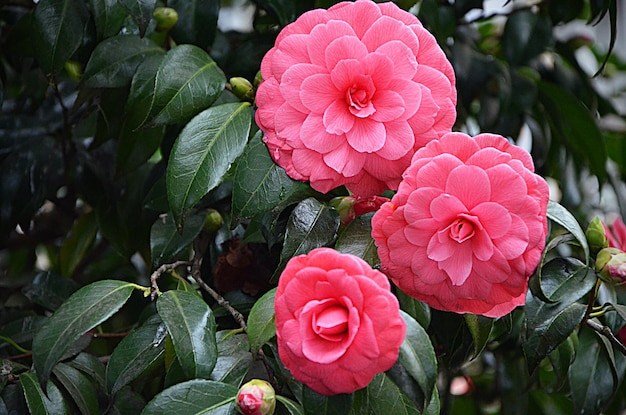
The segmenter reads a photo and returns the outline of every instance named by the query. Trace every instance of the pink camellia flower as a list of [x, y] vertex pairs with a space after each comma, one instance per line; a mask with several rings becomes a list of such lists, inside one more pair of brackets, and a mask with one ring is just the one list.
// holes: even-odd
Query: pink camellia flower
[[626, 250], [626, 226], [620, 217], [616, 218], [610, 228], [604, 223], [605, 233], [609, 243], [609, 247], [618, 248], [622, 250]]
[[388, 189], [397, 189], [402, 173], [416, 150], [450, 130], [456, 118], [456, 101], [455, 76], [451, 65], [433, 37], [413, 15], [400, 9], [391, 2], [378, 4], [368, 0], [342, 2], [326, 10], [318, 9], [307, 12], [281, 31], [274, 46], [265, 56], [260, 67], [263, 78], [256, 95], [256, 122], [264, 133], [264, 139], [274, 160], [295, 180], [309, 180], [312, 187], [322, 193], [343, 185], [357, 195], [364, 197], [381, 193]]
[[236, 399], [236, 407], [239, 412], [244, 415], [273, 415], [276, 404], [276, 398], [274, 389], [270, 383], [264, 380], [257, 379], [253, 379], [242, 386], [239, 390]]
[[496, 317], [505, 315], [517, 306], [524, 304], [528, 279], [539, 263], [545, 243], [547, 228], [546, 212], [549, 194], [548, 186], [544, 179], [533, 173], [534, 167], [530, 155], [500, 136], [492, 134], [481, 134], [473, 138], [461, 133], [448, 133], [439, 140], [430, 143], [416, 153], [392, 201], [383, 205], [372, 219], [373, 234], [384, 270], [403, 291], [437, 309]]
[[399, 303], [391, 292], [387, 277], [356, 256], [341, 253], [329, 248], [317, 248], [305, 255], [294, 257], [288, 263], [280, 278], [275, 298], [276, 330], [279, 355], [281, 360], [295, 378], [320, 394], [329, 395], [352, 392], [366, 386], [376, 374], [388, 370], [396, 361], [406, 332], [405, 324], [399, 313]]

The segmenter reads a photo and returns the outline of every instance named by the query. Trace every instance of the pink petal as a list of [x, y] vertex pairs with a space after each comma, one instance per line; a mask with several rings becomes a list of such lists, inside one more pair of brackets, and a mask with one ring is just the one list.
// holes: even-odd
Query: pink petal
[[366, 197], [374, 195], [378, 195], [393, 187], [382, 182], [374, 176], [373, 176], [366, 171], [363, 171], [352, 178], [351, 176], [345, 183], [347, 189], [356, 196]]
[[335, 5], [328, 9], [330, 19], [344, 20], [349, 23], [356, 33], [359, 38], [362, 38], [364, 34], [374, 23], [381, 15], [378, 5], [369, 1], [363, 1], [354, 3], [348, 2], [342, 2]]
[[343, 60], [350, 59], [361, 60], [368, 54], [367, 49], [359, 39], [352, 36], [343, 36], [334, 40], [325, 50], [325, 57], [326, 67], [331, 71], [337, 64], [337, 63]]
[[425, 86], [430, 90], [435, 102], [439, 102], [440, 100], [449, 99], [452, 94], [453, 88], [448, 78], [439, 71], [425, 65], [419, 65], [415, 76], [413, 79], [417, 82]]
[[342, 92], [337, 90], [333, 84], [328, 74], [319, 74], [314, 73], [314, 69], [304, 65], [300, 65], [300, 67], [306, 67], [306, 71], [295, 72], [299, 65], [295, 65], [294, 68], [287, 71], [285, 77], [287, 79], [281, 86], [281, 91], [286, 101], [295, 103], [292, 105], [302, 104], [301, 112], [312, 112], [322, 114], [331, 103], [339, 99], [344, 98]]
[[[420, 186], [439, 188], [443, 191], [446, 187], [447, 178], [452, 170], [462, 165], [458, 159], [452, 155], [448, 154], [443, 154], [432, 161], [428, 162], [424, 167], [420, 168], [415, 177], [415, 181], [420, 184]], [[414, 158], [414, 160], [419, 160], [415, 157], [420, 154], [418, 152]]]
[[[395, 78], [387, 85], [387, 90], [392, 91], [400, 95], [404, 103], [404, 112], [400, 119], [407, 120], [419, 114], [416, 113], [429, 112], [431, 113], [426, 115], [428, 120], [432, 119], [439, 108], [435, 105], [431, 110], [425, 105], [422, 109], [422, 92], [425, 91], [429, 94], [429, 90], [412, 81], [400, 79]], [[432, 121], [426, 121], [430, 123]]]
[[386, 135], [387, 137], [383, 146], [378, 152], [377, 154], [381, 157], [388, 160], [398, 160], [411, 152], [414, 144], [414, 137], [408, 123], [404, 121], [398, 121], [394, 122], [389, 122], [385, 124]]
[[300, 138], [305, 146], [310, 149], [323, 154], [332, 151], [346, 142], [344, 137], [333, 134], [329, 134], [325, 129], [322, 117], [314, 114], [310, 114], [304, 121], [301, 128]]
[[491, 187], [487, 174], [480, 168], [473, 166], [468, 166], [462, 165], [451, 171], [447, 179], [445, 188], [446, 192], [455, 195], [470, 210], [479, 203], [490, 200]]
[[512, 223], [512, 219], [509, 211], [499, 204], [494, 202], [485, 202], [479, 204], [469, 211], [470, 213], [479, 217], [481, 222], [491, 239], [495, 239], [507, 234]]
[[357, 37], [352, 27], [347, 22], [339, 20], [330, 20], [325, 24], [321, 24], [314, 27], [310, 34], [307, 46], [311, 63], [320, 66], [326, 66], [325, 54], [325, 50], [332, 41], [343, 36], [350, 36]]
[[393, 69], [394, 64], [390, 57], [375, 52], [367, 55], [363, 61], [365, 73], [371, 76], [374, 82], [376, 89], [381, 90], [387, 89], [390, 82], [394, 79], [395, 75]]
[[[479, 167], [485, 170], [492, 167], [508, 163], [511, 159], [511, 155], [507, 153], [498, 150], [492, 147], [488, 147], [486, 148], [482, 148], [474, 154], [469, 158], [467, 159], [466, 164], [470, 165], [474, 165]], [[475, 141], [479, 144], [481, 143], [478, 140]]]
[[457, 286], [463, 284], [467, 279], [469, 277], [472, 270], [473, 260], [472, 250], [470, 244], [458, 244], [453, 254], [447, 259], [439, 262], [439, 268], [446, 272], [453, 285]]
[[388, 16], [384, 16], [379, 19], [370, 27], [362, 38], [362, 42], [366, 45], [369, 51], [372, 52], [382, 45], [390, 41], [398, 40], [407, 45], [410, 50], [414, 51], [418, 51], [418, 41], [415, 33], [402, 22]]
[[285, 37], [280, 44], [276, 48], [272, 56], [271, 65], [271, 73], [279, 80], [281, 80], [284, 73], [293, 65], [301, 63], [310, 63], [307, 51], [308, 35], [300, 34], [295, 34], [290, 36]]
[[377, 111], [370, 117], [374, 120], [380, 122], [389, 122], [398, 119], [404, 112], [405, 103], [401, 96], [395, 92], [387, 90], [378, 90], [372, 98], [372, 103]]
[[447, 226], [462, 213], [467, 213], [468, 209], [462, 201], [454, 195], [443, 193], [433, 199], [430, 205], [430, 213], [435, 220], [442, 224], [442, 228]]
[[346, 142], [337, 148], [325, 154], [324, 155], [324, 162], [335, 171], [346, 177], [352, 177], [358, 174], [362, 169], [366, 159], [365, 154], [354, 151]]
[[393, 63], [393, 73], [394, 77], [408, 80], [413, 78], [417, 70], [418, 65], [413, 51], [404, 43], [399, 40], [394, 39], [379, 46], [375, 52], [387, 56]]
[[513, 259], [518, 257], [524, 253], [528, 247], [529, 243], [529, 231], [525, 222], [516, 215], [510, 215], [512, 221], [507, 233], [498, 239], [494, 239], [494, 242], [506, 259]]
[[346, 90], [350, 89], [355, 82], [356, 77], [364, 73], [364, 70], [361, 62], [354, 59], [347, 59], [338, 62], [331, 71], [331, 79], [334, 86], [341, 94], [345, 98]]
[[[433, 222], [432, 234], [439, 228], [439, 221], [432, 218], [431, 209], [431, 204], [435, 198], [439, 197], [442, 193], [441, 190], [434, 187], [420, 187], [411, 193], [406, 203], [404, 211], [404, 216], [407, 222], [411, 224], [419, 220], [425, 219]], [[459, 206], [457, 210], [461, 211], [465, 207]]]
[[356, 119], [352, 130], [351, 130], [345, 134], [349, 143], [355, 150], [359, 152], [372, 153], [380, 149], [384, 145], [386, 138], [386, 132], [383, 124], [374, 121], [369, 119]]
[[340, 99], [331, 103], [325, 111], [323, 117], [323, 125], [326, 131], [330, 134], [341, 135], [352, 130], [355, 124], [355, 117], [349, 110], [344, 100]]

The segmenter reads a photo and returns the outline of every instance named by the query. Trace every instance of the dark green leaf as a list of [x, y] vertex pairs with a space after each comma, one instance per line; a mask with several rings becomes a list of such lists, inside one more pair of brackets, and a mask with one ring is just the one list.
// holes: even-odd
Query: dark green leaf
[[606, 56], [597, 72], [593, 76], [595, 77], [601, 73], [604, 69], [608, 62], [616, 42], [617, 36], [617, 0], [609, 0], [604, 2], [605, 6], [604, 13], [608, 10], [609, 14], [610, 26], [610, 36], [609, 47], [606, 53]]
[[120, 131], [117, 152], [116, 175], [122, 176], [134, 171], [144, 165], [155, 153], [159, 149], [164, 133], [163, 127], [147, 128], [136, 131], [135, 129], [142, 121], [145, 117], [145, 113], [133, 112], [127, 114], [124, 120]]
[[174, 290], [163, 293], [157, 300], [157, 311], [165, 323], [172, 340], [178, 361], [182, 367], [185, 374], [188, 378], [209, 378], [217, 360], [216, 325], [212, 311], [204, 301], [195, 295], [188, 292]]
[[578, 335], [576, 332], [572, 332], [569, 337], [554, 350], [548, 356], [556, 377], [556, 385], [555, 389], [558, 390], [563, 383], [567, 380], [569, 369], [575, 358], [579, 344], [578, 339]]
[[432, 395], [437, 377], [437, 362], [435, 353], [432, 344], [428, 335], [421, 325], [408, 314], [402, 311], [399, 311], [406, 324], [406, 336], [401, 346], [398, 359], [399, 363], [403, 366], [419, 386], [423, 402], [418, 402], [421, 408], [428, 406], [430, 398]]
[[118, 34], [122, 27], [127, 14], [121, 4], [116, 0], [89, 0], [89, 4], [94, 18], [98, 39], [101, 40]]
[[95, 381], [99, 388], [105, 389], [106, 385], [105, 380], [105, 376], [106, 370], [104, 365], [98, 358], [91, 354], [83, 352], [77, 355], [75, 358], [68, 362], [69, 365], [90, 376]]
[[225, 330], [217, 332], [216, 336], [218, 352], [218, 358], [214, 369], [211, 374], [211, 380], [213, 380], [238, 386], [246, 375], [253, 362], [253, 357], [250, 352], [250, 348], [247, 336], [242, 333], [237, 334], [235, 330]]
[[560, 225], [574, 236], [583, 250], [585, 255], [585, 264], [588, 264], [590, 253], [588, 244], [584, 232], [575, 217], [566, 209], [555, 201], [549, 201], [547, 211], [547, 217], [552, 221]]
[[37, 38], [36, 49], [40, 64], [43, 70], [48, 73], [59, 70], [81, 45], [87, 18], [84, 2], [77, 0], [43, 0], [38, 2], [34, 12]]
[[222, 105], [210, 108], [200, 113], [187, 124], [178, 137], [172, 150], [167, 170], [167, 189], [168, 199], [176, 222], [179, 227], [183, 221], [186, 210], [193, 206], [205, 195], [219, 184], [235, 159], [241, 154], [246, 143], [251, 125], [250, 105], [246, 103], [235, 103]]
[[94, 88], [114, 88], [129, 85], [138, 66], [152, 55], [164, 53], [162, 49], [148, 39], [142, 39], [134, 35], [118, 35], [109, 38], [98, 44], [94, 50], [86, 66], [84, 77], [84, 81], [86, 86]]
[[133, 76], [131, 83], [131, 87], [126, 105], [127, 110], [140, 113], [143, 117], [133, 128], [138, 128], [148, 115], [153, 97], [155, 86], [155, 81], [157, 72], [165, 56], [162, 54], [154, 54], [148, 56], [137, 68]]
[[429, 327], [430, 323], [431, 316], [430, 307], [426, 304], [415, 299], [409, 296], [401, 290], [397, 289], [394, 292], [399, 301], [401, 309], [415, 319], [422, 327], [426, 329]]
[[474, 352], [472, 358], [477, 357], [484, 349], [489, 339], [494, 323], [493, 319], [482, 316], [471, 314], [465, 314], [464, 317], [467, 326], [474, 342]]
[[538, 295], [543, 301], [550, 302], [559, 302], [559, 301], [571, 303], [579, 299], [594, 287], [597, 279], [595, 272], [581, 263], [581, 262], [572, 258], [555, 258], [543, 266], [537, 276], [533, 276], [531, 283], [534, 289], [533, 294], [537, 291], [533, 282], [540, 278], [540, 288], [542, 296]]
[[54, 272], [41, 272], [35, 276], [30, 284], [23, 289], [23, 294], [34, 303], [53, 311], [60, 307], [62, 303], [70, 297], [80, 286], [75, 281], [65, 278]]
[[285, 407], [289, 414], [290, 415], [304, 415], [304, 411], [302, 407], [296, 403], [289, 399], [285, 397], [280, 395], [276, 395], [276, 397], [277, 401]]
[[324, 205], [313, 198], [308, 198], [299, 203], [290, 215], [286, 230], [284, 243], [281, 254], [281, 263], [272, 277], [272, 281], [276, 281], [290, 258], [298, 255], [305, 254], [314, 249], [328, 245], [334, 240], [340, 224], [340, 219], [336, 210]]
[[530, 60], [545, 50], [553, 42], [552, 35], [552, 26], [549, 16], [543, 13], [535, 13], [529, 10], [521, 10], [512, 14], [507, 20], [502, 39], [502, 47], [507, 61], [513, 66], [517, 66], [525, 64]]
[[188, 246], [196, 237], [201, 231], [205, 221], [205, 215], [203, 214], [193, 215], [186, 221], [181, 233], [179, 233], [173, 220], [169, 215], [161, 217], [154, 223], [151, 229], [150, 242], [153, 264], [156, 267], [170, 260]]
[[31, 373], [22, 373], [19, 377], [23, 392], [31, 415], [58, 415], [71, 414], [63, 396], [54, 383], [48, 381], [46, 387], [46, 394], [42, 389], [37, 381], [36, 376]]
[[61, 247], [60, 256], [60, 260], [61, 274], [70, 279], [74, 272], [91, 246], [96, 235], [97, 231], [97, 221], [94, 212], [89, 212], [79, 218], [74, 224], [68, 236]]
[[134, 380], [163, 357], [167, 332], [165, 325], [156, 315], [140, 327], [132, 332], [119, 343], [112, 353], [106, 368], [106, 379], [107, 389], [110, 395], [116, 394], [121, 388]]
[[302, 182], [291, 179], [282, 168], [277, 165], [271, 158], [265, 145], [261, 139], [263, 132], [259, 131], [248, 143], [237, 165], [234, 182], [232, 201], [233, 207], [233, 224], [238, 223], [243, 219], [250, 218], [260, 213], [271, 210], [277, 215], [287, 206], [315, 193], [310, 187]]
[[161, 63], [156, 76], [153, 99], [147, 121], [149, 126], [168, 124], [185, 121], [207, 108], [217, 99], [224, 89], [226, 80], [224, 74], [213, 59], [203, 50], [196, 46], [190, 45], [181, 45], [169, 51]]
[[205, 50], [211, 46], [214, 40], [221, 0], [168, 0], [168, 6], [176, 10], [178, 14], [178, 20], [176, 25], [171, 29], [170, 34], [178, 44], [186, 43], [195, 45]]
[[150, 21], [157, 2], [154, 0], [117, 0], [123, 6], [133, 19], [139, 28], [140, 34], [142, 37], [144, 36], [148, 25]]
[[168, 415], [172, 414], [199, 415], [231, 415], [234, 410], [234, 402], [238, 389], [231, 385], [207, 380], [197, 379], [175, 385], [166, 389], [153, 398], [146, 406], [141, 414], [144, 415]]
[[98, 400], [94, 383], [88, 377], [78, 370], [71, 366], [60, 362], [53, 371], [54, 374], [75, 402], [82, 415], [96, 415], [100, 413], [98, 406]]
[[376, 246], [374, 240], [371, 236], [371, 219], [375, 212], [369, 212], [354, 219], [339, 236], [335, 245], [335, 249], [340, 252], [354, 255], [359, 257], [366, 261], [371, 267], [376, 267], [380, 265], [380, 261], [378, 257]]
[[390, 414], [399, 415], [416, 415], [420, 413], [414, 403], [400, 391], [400, 389], [383, 373], [377, 375], [367, 387], [367, 391], [369, 407], [368, 413], [374, 415], [386, 415]]
[[281, 26], [285, 26], [295, 20], [297, 16], [301, 14], [301, 11], [299, 9], [299, 2], [295, 2], [287, 0], [260, 0], [259, 3], [262, 7], [272, 12], [276, 15]]
[[250, 343], [250, 350], [256, 354], [261, 347], [268, 341], [276, 335], [276, 327], [274, 309], [274, 302], [276, 289], [272, 289], [261, 297], [253, 306], [249, 315], [247, 325], [248, 325], [247, 332]]
[[549, 303], [544, 302], [529, 293], [525, 307], [526, 319], [526, 329], [523, 347], [528, 363], [530, 372], [534, 371], [541, 361], [560, 344], [567, 339], [582, 320], [586, 310], [586, 306], [582, 304], [565, 302]]
[[325, 396], [317, 393], [307, 387], [303, 387], [302, 404], [305, 415], [344, 415], [348, 413], [352, 405], [352, 394], [340, 394], [332, 396]]
[[107, 415], [138, 415], [146, 405], [146, 401], [136, 392], [129, 387], [125, 387], [114, 396], [111, 408]]
[[47, 321], [33, 340], [33, 362], [39, 379], [43, 381], [47, 379], [54, 366], [71, 346], [82, 334], [95, 327], [107, 319], [121, 308], [130, 296], [134, 288], [133, 284], [114, 280], [103, 280], [91, 284], [82, 288], [73, 294]]

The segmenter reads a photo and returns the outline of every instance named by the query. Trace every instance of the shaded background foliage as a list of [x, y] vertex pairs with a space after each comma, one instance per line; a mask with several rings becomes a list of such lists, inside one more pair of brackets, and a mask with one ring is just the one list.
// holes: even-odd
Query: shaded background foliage
[[[618, 38], [618, 0], [514, 1], [501, 10], [482, 0], [399, 0], [398, 6], [416, 13], [447, 53], [457, 76], [458, 101], [456, 131], [501, 133], [531, 151], [538, 173], [550, 179], [558, 205], [550, 205], [551, 235], [542, 268], [533, 276], [526, 307], [498, 320], [438, 312], [396, 290], [409, 331], [398, 364], [353, 395], [324, 398], [289, 379], [277, 358], [273, 335], [273, 288], [288, 258], [323, 245], [357, 255], [377, 267], [378, 259], [370, 235], [370, 213], [344, 227], [328, 200], [346, 194], [341, 188], [325, 196], [290, 178], [273, 163], [252, 120], [253, 105], [231, 92], [230, 77], [253, 79], [280, 29], [307, 10], [337, 3], [329, 0], [261, 0], [245, 3], [252, 19], [249, 30], [227, 30], [218, 17], [235, 5], [219, 0], [169, 0], [166, 5], [178, 11], [178, 22], [168, 31], [158, 27], [153, 12], [164, 4], [155, 0], [41, 0], [37, 5], [25, 0], [10, 0], [0, 4], [0, 285], [0, 412], [63, 413], [232, 413], [232, 400], [242, 380], [252, 376], [271, 377], [282, 396], [278, 413], [387, 413], [524, 414], [619, 413], [624, 410], [626, 357], [595, 326], [618, 332], [626, 320], [624, 289], [600, 282], [593, 268], [594, 255], [582, 231], [594, 214], [626, 214], [623, 178], [626, 168], [624, 79], [624, 57], [609, 53]], [[596, 24], [607, 28], [595, 42], [587, 30]]]

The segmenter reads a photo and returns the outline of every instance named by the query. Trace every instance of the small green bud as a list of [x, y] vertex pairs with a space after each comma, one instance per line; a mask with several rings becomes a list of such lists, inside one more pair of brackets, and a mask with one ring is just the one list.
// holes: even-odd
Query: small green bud
[[65, 70], [69, 76], [71, 78], [75, 80], [80, 80], [83, 74], [83, 70], [82, 66], [79, 62], [69, 60], [69, 61], [65, 62], [64, 66]]
[[153, 11], [153, 16], [155, 19], [157, 24], [156, 27], [156, 31], [160, 32], [164, 32], [168, 31], [176, 24], [178, 20], [178, 16], [177, 11], [173, 9], [168, 7], [158, 7]]
[[342, 226], [347, 226], [356, 216], [354, 206], [357, 201], [355, 197], [351, 196], [341, 196], [332, 198], [329, 202], [329, 206], [334, 207], [339, 214]]
[[275, 412], [276, 400], [275, 391], [269, 382], [258, 379], [253, 379], [242, 386], [239, 390], [236, 399], [236, 408], [241, 414], [248, 415], [271, 415]]
[[205, 222], [203, 226], [203, 230], [207, 232], [216, 232], [223, 226], [224, 220], [220, 212], [214, 209], [208, 209], [206, 215]]
[[609, 246], [609, 242], [606, 234], [604, 225], [600, 219], [597, 215], [590, 223], [586, 230], [585, 234], [589, 245], [592, 251], [596, 252], [600, 250]]
[[596, 257], [596, 270], [604, 280], [611, 280], [616, 283], [621, 284], [626, 283], [626, 253], [616, 248], [605, 248], [600, 250]]
[[254, 101], [255, 89], [251, 83], [247, 79], [240, 77], [234, 77], [229, 80], [232, 92], [242, 101], [250, 102]]
[[258, 87], [263, 80], [263, 79], [261, 71], [258, 71], [255, 76], [253, 81], [255, 89], [256, 88], [258, 88]]

